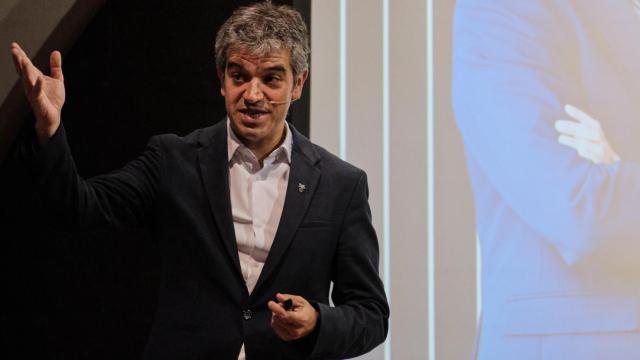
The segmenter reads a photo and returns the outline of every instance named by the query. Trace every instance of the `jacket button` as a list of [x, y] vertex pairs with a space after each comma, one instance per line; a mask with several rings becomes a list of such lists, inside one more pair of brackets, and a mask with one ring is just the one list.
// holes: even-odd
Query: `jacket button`
[[252, 314], [253, 315], [251, 310], [243, 310], [243, 316], [244, 320], [249, 320], [252, 318]]

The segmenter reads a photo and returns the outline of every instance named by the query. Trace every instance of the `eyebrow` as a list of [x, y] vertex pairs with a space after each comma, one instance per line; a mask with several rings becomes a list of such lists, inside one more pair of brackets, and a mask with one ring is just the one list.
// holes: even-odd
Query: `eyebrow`
[[226, 67], [227, 69], [228, 70], [234, 68], [232, 69], [244, 70], [244, 67], [241, 65], [237, 63], [232, 62], [228, 62]]
[[265, 69], [265, 71], [272, 72], [279, 72], [286, 73], [286, 70], [284, 66], [280, 65], [275, 65]]

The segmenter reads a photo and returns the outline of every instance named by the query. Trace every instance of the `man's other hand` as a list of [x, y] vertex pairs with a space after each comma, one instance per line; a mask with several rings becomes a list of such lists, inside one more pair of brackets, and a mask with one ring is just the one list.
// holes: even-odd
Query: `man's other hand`
[[[306, 300], [300, 296], [285, 294], [277, 294], [276, 297], [279, 302], [269, 301], [268, 306], [272, 313], [271, 325], [275, 332], [282, 340], [289, 341], [302, 338], [310, 334], [315, 328], [317, 324], [317, 320], [319, 315], [315, 308]], [[282, 304], [288, 299], [292, 300], [292, 307], [288, 312]]]
[[60, 52], [54, 50], [50, 56], [50, 76], [46, 76], [38, 69], [33, 64], [21, 47], [16, 43], [11, 43], [11, 50], [15, 67], [23, 85], [24, 91], [36, 118], [36, 123], [35, 128], [39, 143], [43, 146], [59, 127], [62, 108], [65, 100], [65, 92], [62, 68], [62, 60]]
[[600, 122], [593, 118], [585, 112], [572, 105], [565, 105], [565, 111], [573, 120], [559, 120], [555, 122], [555, 128], [560, 134], [558, 138], [559, 143], [570, 147], [576, 150], [580, 156], [597, 164], [611, 164], [621, 160], [606, 138]]

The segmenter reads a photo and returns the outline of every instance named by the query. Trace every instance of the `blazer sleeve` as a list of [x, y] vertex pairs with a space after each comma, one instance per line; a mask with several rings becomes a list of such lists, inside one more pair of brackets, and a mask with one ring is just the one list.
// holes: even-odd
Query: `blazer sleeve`
[[27, 161], [35, 180], [36, 186], [50, 220], [57, 227], [69, 229], [83, 229], [99, 227], [128, 227], [139, 226], [145, 221], [154, 202], [161, 176], [161, 165], [160, 142], [158, 137], [151, 138], [144, 153], [117, 171], [84, 180], [77, 172], [62, 124], [52, 138], [41, 148], [33, 146], [32, 156]]
[[571, 16], [563, 7], [570, 2], [556, 1], [523, 1], [501, 0], [485, 1], [461, 0], [457, 3], [454, 30], [453, 78], [453, 106], [466, 151], [507, 206], [560, 253], [567, 264], [572, 264], [610, 259], [635, 267], [640, 257], [640, 241], [636, 238], [640, 230], [640, 212], [636, 210], [640, 200], [640, 168], [637, 163], [624, 161], [609, 165], [596, 165], [578, 156], [574, 150], [557, 143], [557, 134], [552, 126], [555, 120], [566, 118], [562, 109], [566, 103], [581, 104], [584, 95], [580, 80], [581, 55]]
[[313, 304], [319, 312], [319, 327], [314, 335], [316, 339], [310, 358], [351, 358], [368, 352], [384, 341], [388, 331], [389, 310], [383, 285], [378, 274], [379, 251], [377, 238], [371, 222], [371, 214], [368, 202], [368, 187], [365, 173], [363, 171], [354, 189], [342, 224], [332, 270], [333, 285], [332, 298], [335, 307], [320, 303]]

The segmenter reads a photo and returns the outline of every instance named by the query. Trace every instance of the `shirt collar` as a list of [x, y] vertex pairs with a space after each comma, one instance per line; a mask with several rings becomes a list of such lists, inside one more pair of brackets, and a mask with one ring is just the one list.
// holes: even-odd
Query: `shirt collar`
[[[230, 125], [230, 120], [227, 116], [227, 138], [228, 158], [229, 164], [236, 155], [241, 148], [243, 152], [244, 151], [250, 151], [241, 141], [237, 136], [232, 129]], [[286, 133], [284, 141], [275, 149], [267, 156], [270, 156], [279, 152], [283, 152], [285, 156], [287, 163], [291, 164], [291, 159], [292, 139], [291, 130], [286, 120], [285, 123], [285, 131]]]

